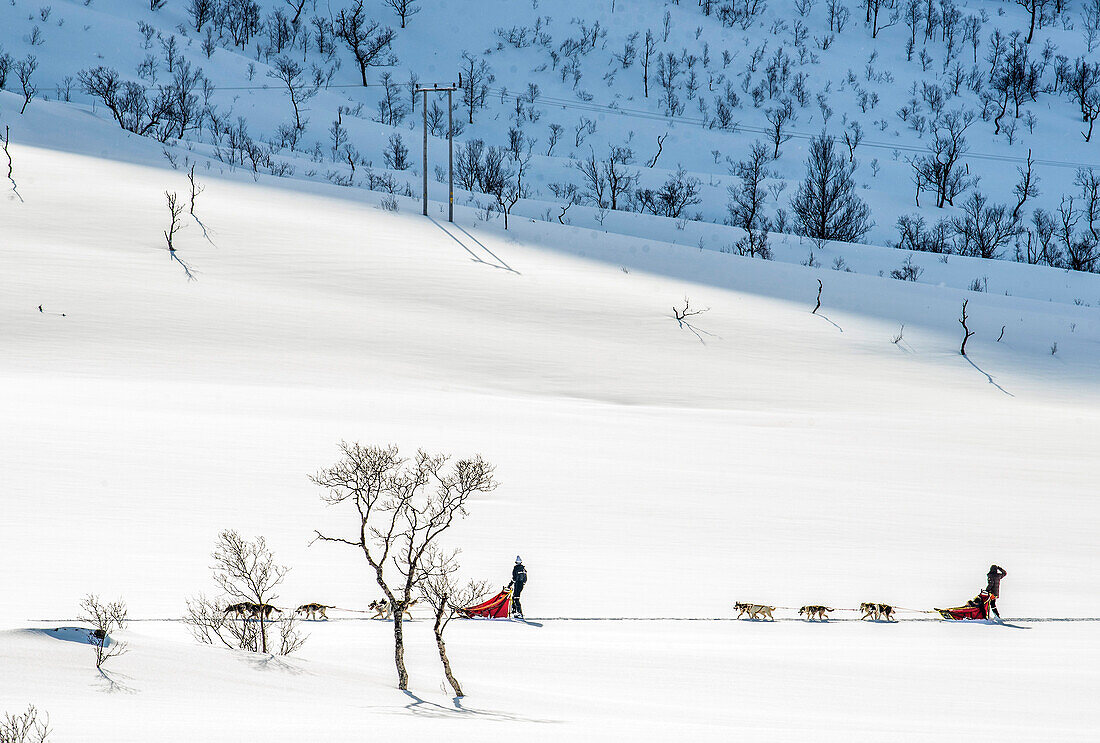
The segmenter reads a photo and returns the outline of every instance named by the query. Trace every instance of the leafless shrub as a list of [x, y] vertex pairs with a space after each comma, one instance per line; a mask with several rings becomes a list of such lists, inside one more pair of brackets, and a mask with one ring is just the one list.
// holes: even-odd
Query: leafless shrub
[[89, 594], [80, 603], [79, 621], [92, 625], [92, 631], [90, 640], [96, 655], [96, 667], [100, 668], [109, 659], [125, 653], [127, 649], [127, 644], [109, 637], [111, 632], [124, 629], [127, 619], [127, 608], [124, 601], [102, 602], [97, 595]]
[[0, 743], [46, 743], [52, 731], [49, 726], [49, 716], [45, 713], [40, 714], [35, 706], [29, 705], [25, 712], [18, 714], [5, 713], [0, 722]]
[[297, 633], [297, 619], [289, 613], [277, 618], [272, 616], [282, 612], [272, 604], [279, 598], [276, 591], [290, 569], [276, 562], [263, 537], [248, 541], [235, 531], [227, 530], [219, 534], [214, 552], [212, 569], [215, 582], [228, 599], [224, 602], [230, 606], [243, 606], [247, 611], [236, 612], [201, 594], [188, 600], [185, 622], [195, 640], [205, 644], [221, 644], [228, 648], [280, 655], [288, 655], [302, 646], [306, 638]]
[[891, 277], [895, 279], [916, 282], [923, 273], [924, 269], [914, 264], [912, 260], [912, 255], [908, 255], [905, 261], [899, 269], [892, 270], [890, 273]]
[[892, 343], [896, 345], [900, 343], [903, 339], [904, 328], [904, 324], [902, 323], [897, 334], [892, 337]]
[[36, 58], [32, 55], [28, 55], [25, 59], [18, 62], [15, 67], [18, 78], [20, 82], [24, 100], [20, 113], [22, 115], [29, 103], [38, 94], [38, 89], [31, 79], [38, 66]]

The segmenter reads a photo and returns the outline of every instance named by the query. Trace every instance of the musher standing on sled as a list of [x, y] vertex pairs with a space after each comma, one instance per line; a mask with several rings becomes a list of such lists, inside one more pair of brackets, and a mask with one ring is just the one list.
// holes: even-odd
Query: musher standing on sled
[[1000, 580], [1007, 575], [1007, 571], [995, 564], [991, 566], [987, 575], [987, 586], [985, 590], [991, 596], [989, 604], [992, 611], [995, 616], [1000, 619], [999, 612], [996, 605], [996, 601], [1000, 592]]
[[512, 571], [512, 581], [509, 585], [513, 590], [513, 616], [523, 619], [522, 607], [520, 601], [520, 596], [527, 579], [526, 571], [520, 556], [517, 555], [515, 564]]

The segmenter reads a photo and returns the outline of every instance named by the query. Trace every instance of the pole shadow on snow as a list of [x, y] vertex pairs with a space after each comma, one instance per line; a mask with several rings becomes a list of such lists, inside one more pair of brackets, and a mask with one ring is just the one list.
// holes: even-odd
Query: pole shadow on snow
[[518, 271], [512, 268], [503, 260], [463, 228], [455, 224], [455, 228], [471, 240], [482, 250], [491, 257], [493, 261], [488, 261], [483, 258], [453, 232], [448, 229], [433, 217], [429, 216], [430, 221], [461, 246], [471, 257], [474, 262], [520, 275]]
[[976, 364], [972, 360], [969, 356], [964, 356], [964, 357], [970, 365], [986, 377], [988, 383], [992, 385], [1007, 396], [1014, 397], [1016, 396], [1009, 392], [996, 382], [993, 377], [982, 369]]

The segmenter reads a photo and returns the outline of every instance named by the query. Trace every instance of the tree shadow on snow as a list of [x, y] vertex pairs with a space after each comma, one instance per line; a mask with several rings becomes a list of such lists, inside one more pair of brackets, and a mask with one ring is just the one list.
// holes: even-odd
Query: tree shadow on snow
[[453, 708], [440, 704], [422, 699], [406, 689], [403, 693], [412, 700], [404, 706], [405, 710], [419, 716], [435, 718], [458, 719], [474, 719], [513, 722], [553, 723], [555, 720], [538, 719], [502, 712], [473, 709], [463, 706], [463, 699], [458, 697], [452, 698]]
[[703, 335], [721, 340], [721, 337], [713, 333], [701, 329], [684, 319], [678, 318], [673, 315], [672, 317], [676, 320], [680, 328], [686, 328], [698, 339], [701, 344], [705, 346], [706, 342], [703, 337]]
[[989, 384], [990, 384], [1006, 395], [1013, 397], [1015, 396], [1006, 390], [994, 380], [992, 376], [979, 367], [971, 360], [969, 356], [964, 356], [968, 363], [983, 375], [985, 376]]
[[131, 677], [116, 671], [109, 672], [101, 667], [97, 669], [100, 676], [100, 681], [97, 685], [100, 690], [106, 693], [136, 694], [138, 689], [126, 683], [123, 679], [130, 679]]
[[844, 333], [843, 328], [822, 313], [811, 313], [823, 319], [836, 328], [839, 332]]
[[502, 259], [476, 238], [456, 223], [454, 227], [475, 243], [483, 251], [491, 257], [493, 261], [488, 261], [483, 258], [453, 232], [448, 229], [441, 223], [429, 216], [430, 220], [445, 233], [461, 246], [471, 257], [474, 262], [479, 263], [520, 275], [518, 271], [512, 268]]
[[266, 654], [243, 651], [242, 656], [243, 660], [253, 668], [260, 671], [281, 672], [293, 675], [306, 675], [307, 671], [284, 659], [283, 657], [272, 654]]

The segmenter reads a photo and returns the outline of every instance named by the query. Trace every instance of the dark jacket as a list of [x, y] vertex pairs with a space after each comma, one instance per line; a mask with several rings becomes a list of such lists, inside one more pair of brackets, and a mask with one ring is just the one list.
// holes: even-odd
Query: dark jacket
[[997, 597], [1000, 593], [1000, 580], [1007, 575], [1007, 571], [996, 565], [992, 565], [987, 575], [987, 584], [986, 591]]
[[512, 581], [517, 587], [521, 587], [527, 582], [527, 576], [525, 568], [522, 564], [517, 564], [513, 567], [512, 576]]

